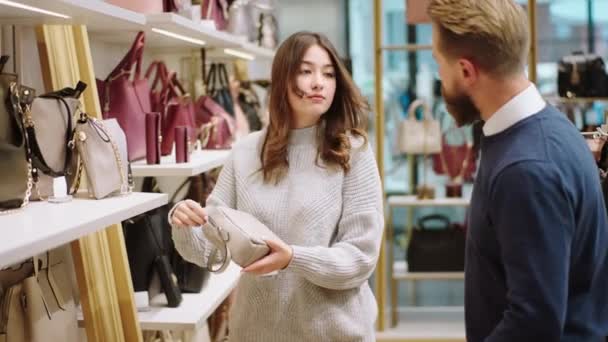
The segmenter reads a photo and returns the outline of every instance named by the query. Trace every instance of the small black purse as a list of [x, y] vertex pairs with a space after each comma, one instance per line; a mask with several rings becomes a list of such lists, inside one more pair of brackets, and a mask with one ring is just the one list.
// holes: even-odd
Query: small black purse
[[561, 97], [608, 97], [608, 74], [606, 73], [605, 64], [603, 60], [599, 55], [587, 54], [577, 51], [571, 55], [563, 57], [560, 61], [558, 67], [558, 92]]
[[[466, 235], [464, 229], [461, 229], [458, 225], [450, 224], [450, 220], [444, 215], [429, 215], [419, 219], [418, 228], [413, 229], [411, 238], [407, 250], [408, 272], [460, 272], [464, 271], [465, 256], [465, 245]], [[438, 228], [430, 228], [428, 223], [432, 221], [439, 222]]]

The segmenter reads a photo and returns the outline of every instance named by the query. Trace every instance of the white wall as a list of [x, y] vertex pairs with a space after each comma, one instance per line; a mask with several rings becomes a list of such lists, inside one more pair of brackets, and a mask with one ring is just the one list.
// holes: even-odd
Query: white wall
[[345, 29], [346, 13], [344, 13], [345, 5], [345, 0], [280, 0], [276, 2], [278, 9], [278, 18], [280, 42], [292, 34], [298, 31], [305, 30], [325, 33], [336, 48], [341, 56], [346, 56], [346, 34]]

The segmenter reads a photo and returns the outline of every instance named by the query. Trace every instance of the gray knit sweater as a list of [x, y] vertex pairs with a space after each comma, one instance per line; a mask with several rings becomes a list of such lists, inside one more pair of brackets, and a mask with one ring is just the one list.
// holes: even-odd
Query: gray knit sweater
[[[289, 170], [286, 177], [277, 185], [264, 184], [260, 173], [260, 151], [265, 131], [254, 133], [242, 139], [233, 149], [208, 200], [208, 204], [233, 208], [251, 213], [270, 228], [284, 241], [293, 247], [293, 258], [289, 266], [274, 276], [260, 277], [243, 273], [237, 287], [236, 298], [230, 313], [230, 340], [235, 342], [360, 341], [374, 341], [374, 325], [377, 313], [376, 301], [367, 282], [375, 268], [379, 253], [384, 221], [380, 180], [372, 149], [357, 139], [352, 138], [351, 169], [346, 175], [342, 170], [320, 167], [315, 164], [317, 154], [316, 127], [291, 130], [288, 151]], [[177, 249], [186, 260], [204, 266], [214, 246], [203, 236], [201, 229], [173, 228], [173, 237]]]

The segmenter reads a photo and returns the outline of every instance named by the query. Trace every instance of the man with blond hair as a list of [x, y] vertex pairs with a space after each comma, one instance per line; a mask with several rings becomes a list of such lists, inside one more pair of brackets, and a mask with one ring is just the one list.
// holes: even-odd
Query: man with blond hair
[[595, 162], [581, 135], [563, 114], [545, 102], [534, 85], [527, 80], [525, 68], [530, 42], [526, 14], [514, 0], [431, 0], [428, 10], [433, 22], [433, 52], [439, 66], [443, 95], [449, 111], [460, 126], [479, 120], [484, 120], [480, 165], [471, 201], [466, 251], [465, 309], [467, 338], [469, 342], [510, 342], [603, 341], [608, 332], [608, 238], [607, 217]]

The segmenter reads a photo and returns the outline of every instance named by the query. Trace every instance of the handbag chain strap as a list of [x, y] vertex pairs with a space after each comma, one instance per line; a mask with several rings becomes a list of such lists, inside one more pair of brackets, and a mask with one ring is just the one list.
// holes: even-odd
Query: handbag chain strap
[[[29, 203], [34, 182], [33, 176], [34, 170], [32, 166], [31, 152], [27, 135], [24, 130], [24, 138], [26, 142], [27, 168], [27, 187], [23, 201], [19, 208], [0, 211], [0, 215], [8, 215], [19, 211], [26, 207]], [[29, 105], [25, 105], [25, 110], [23, 110], [19, 93], [19, 86], [14, 82], [10, 84], [10, 91], [17, 101], [13, 106], [14, 110], [17, 110], [21, 114], [20, 116], [24, 127], [33, 127], [34, 124], [32, 119]]]
[[[114, 154], [119, 170], [121, 181], [120, 195], [126, 195], [132, 193], [132, 187], [128, 183], [124, 172], [123, 163], [121, 156], [115, 141], [108, 133], [110, 143], [112, 147]], [[92, 119], [94, 124], [98, 125], [107, 133], [105, 126], [101, 120]]]

